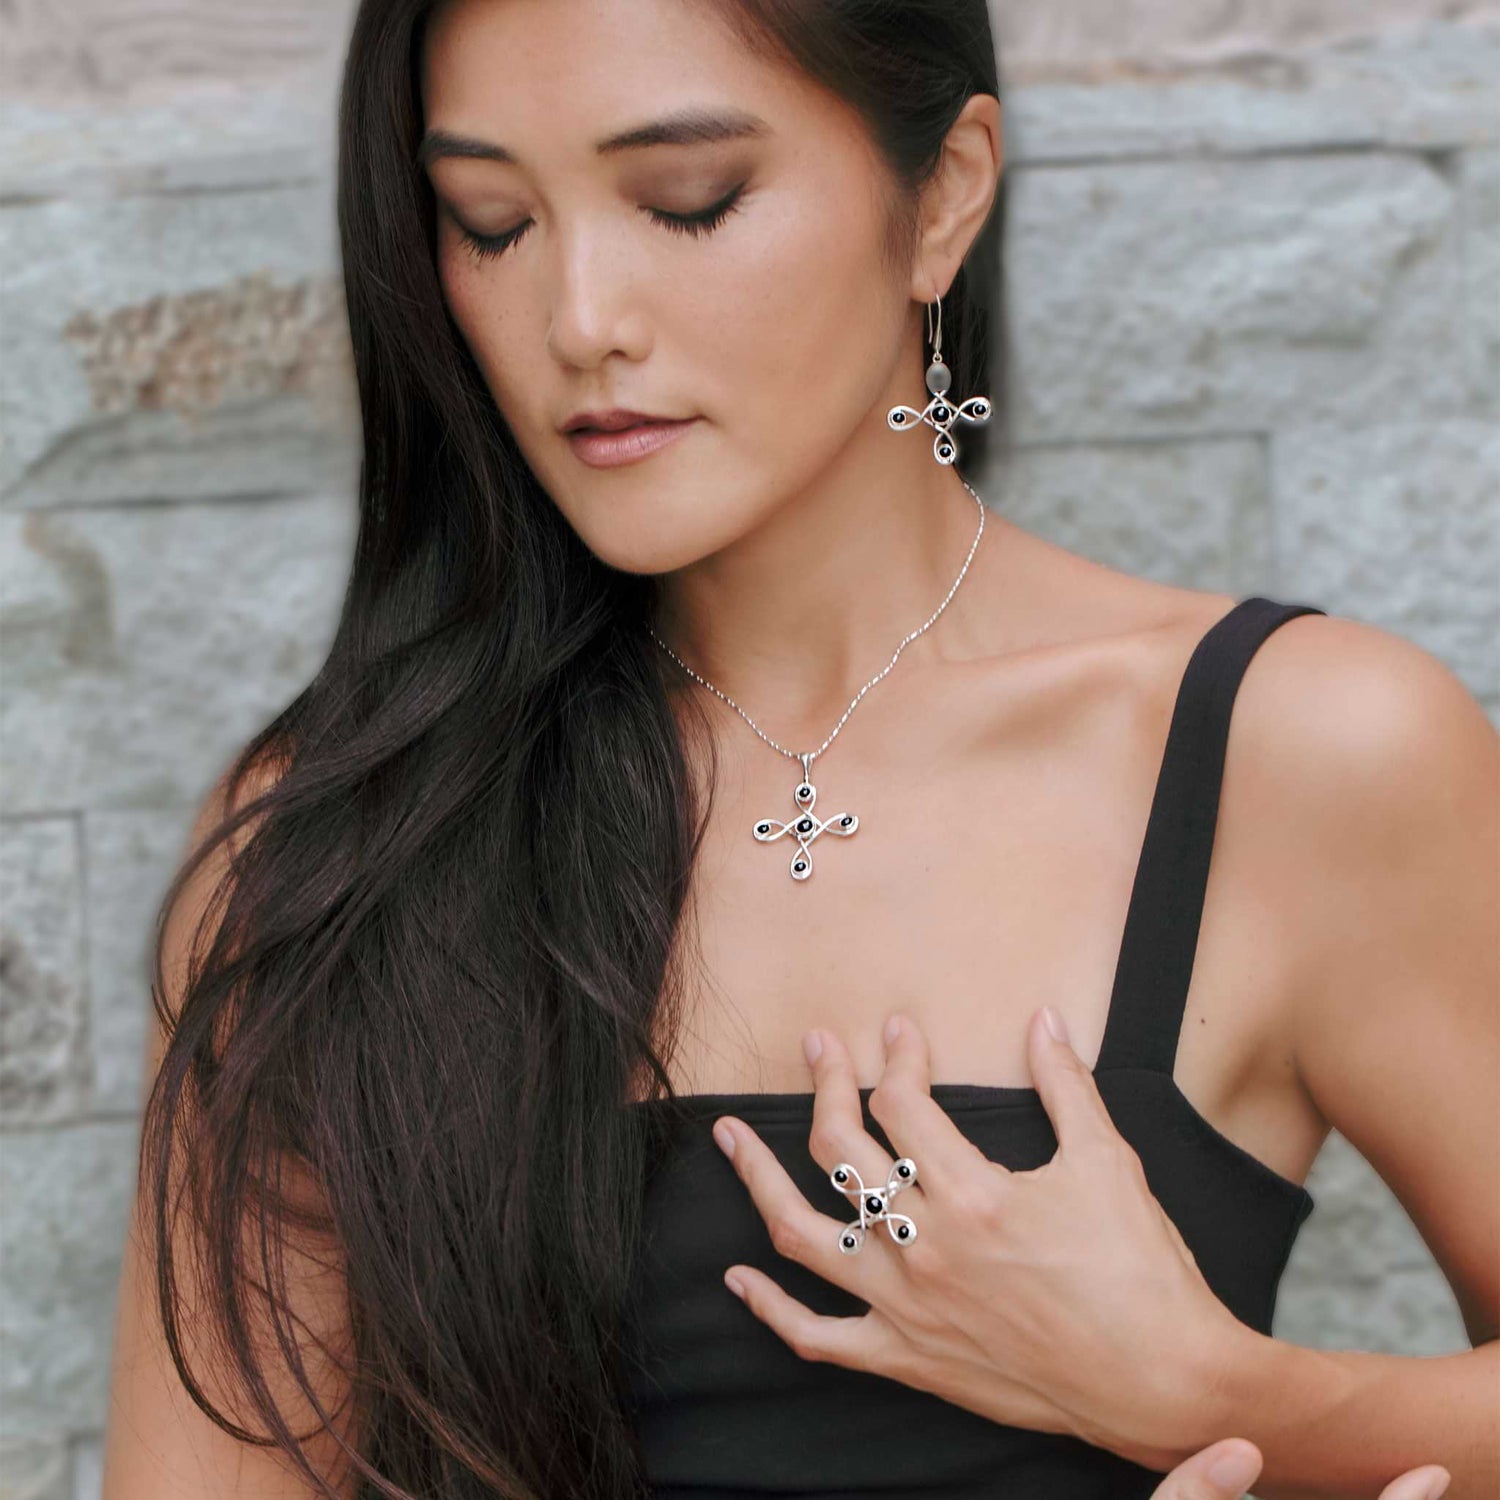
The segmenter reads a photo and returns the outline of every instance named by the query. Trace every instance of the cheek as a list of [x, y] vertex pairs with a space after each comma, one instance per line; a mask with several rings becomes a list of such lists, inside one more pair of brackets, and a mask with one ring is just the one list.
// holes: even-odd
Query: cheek
[[507, 347], [507, 319], [504, 299], [493, 290], [493, 279], [487, 274], [483, 263], [472, 263], [463, 249], [453, 249], [439, 256], [438, 273], [443, 294], [460, 334], [479, 367], [501, 413], [516, 414], [510, 373], [521, 367], [516, 352]]
[[792, 475], [820, 465], [867, 415], [888, 384], [890, 360], [899, 343], [904, 301], [880, 262], [879, 229], [867, 207], [852, 197], [847, 186], [841, 191], [804, 190], [765, 222], [765, 234], [743, 240], [741, 250], [715, 278], [715, 305], [697, 307], [702, 363], [712, 371], [713, 393], [704, 403], [720, 425], [722, 438], [748, 463], [774, 463]]

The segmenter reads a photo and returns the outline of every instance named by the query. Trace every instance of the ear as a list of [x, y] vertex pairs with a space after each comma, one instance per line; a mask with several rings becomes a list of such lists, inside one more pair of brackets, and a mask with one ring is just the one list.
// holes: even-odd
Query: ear
[[993, 207], [1004, 162], [1001, 102], [993, 94], [972, 94], [948, 131], [937, 170], [924, 188], [920, 245], [914, 262], [911, 295], [916, 301], [929, 302], [948, 288]]

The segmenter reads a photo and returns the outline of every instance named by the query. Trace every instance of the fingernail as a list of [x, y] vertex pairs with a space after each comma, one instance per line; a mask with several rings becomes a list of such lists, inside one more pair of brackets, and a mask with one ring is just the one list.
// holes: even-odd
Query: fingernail
[[1237, 1499], [1259, 1473], [1260, 1461], [1255, 1453], [1240, 1447], [1219, 1458], [1211, 1465], [1208, 1476], [1211, 1482], [1233, 1493]]
[[1426, 1493], [1426, 1500], [1439, 1500], [1447, 1491], [1451, 1483], [1451, 1474], [1445, 1474], [1442, 1478], [1436, 1479]]
[[732, 1275], [726, 1274], [724, 1280], [727, 1287], [733, 1294], [743, 1300], [745, 1295], [745, 1290], [742, 1282]]
[[894, 1044], [900, 1033], [901, 1025], [899, 1016], [893, 1015], [887, 1022], [884, 1029], [884, 1039], [887, 1045]]
[[714, 1139], [726, 1156], [732, 1159], [735, 1149], [735, 1139], [730, 1128], [721, 1124], [716, 1124], [713, 1130]]
[[803, 1048], [806, 1059], [809, 1065], [815, 1064], [821, 1054], [822, 1044], [820, 1033], [815, 1030], [807, 1033], [803, 1039]]
[[1069, 1035], [1065, 1024], [1061, 1016], [1049, 1004], [1043, 1007], [1043, 1016], [1044, 1022], [1049, 1032], [1056, 1040], [1064, 1042], [1069, 1041]]

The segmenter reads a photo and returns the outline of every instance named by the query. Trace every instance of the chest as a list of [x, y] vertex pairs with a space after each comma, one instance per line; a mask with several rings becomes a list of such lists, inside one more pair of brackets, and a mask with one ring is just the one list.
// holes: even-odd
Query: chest
[[[883, 1067], [882, 1025], [895, 1008], [914, 1018], [927, 1036], [934, 1082], [1029, 1086], [1025, 1037], [1032, 1012], [1049, 1003], [1066, 1018], [1076, 1052], [1091, 1067], [1099, 1055], [1109, 1018], [1124, 929], [1139, 886], [1148, 818], [1160, 777], [1168, 713], [1090, 681], [1061, 703], [1036, 705], [935, 762], [917, 713], [877, 718], [878, 766], [851, 751], [812, 765], [817, 824], [857, 814], [855, 835], [760, 841], [752, 830], [768, 821], [795, 826], [800, 765], [769, 753], [730, 760], [719, 784], [695, 872], [692, 927], [697, 952], [671, 1074], [681, 1093], [798, 1092], [812, 1087], [800, 1040], [814, 1026], [835, 1032], [851, 1052], [861, 1086], [877, 1083]], [[1255, 837], [1255, 809], [1238, 805], [1234, 789], [1227, 792], [1184, 1005], [1173, 1078], [1196, 1109], [1226, 1135], [1288, 1177], [1301, 1182], [1327, 1131], [1289, 1066], [1283, 1019], [1297, 984], [1297, 956], [1285, 924], [1286, 876]], [[791, 861], [808, 855], [811, 878], [792, 879]]]

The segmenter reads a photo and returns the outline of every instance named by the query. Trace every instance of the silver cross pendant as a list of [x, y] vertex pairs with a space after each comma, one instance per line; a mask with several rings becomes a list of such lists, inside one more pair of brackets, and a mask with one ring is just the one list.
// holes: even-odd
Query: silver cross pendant
[[817, 794], [809, 779], [811, 752], [801, 754], [803, 778], [794, 791], [793, 798], [798, 810], [797, 816], [788, 823], [766, 818], [759, 821], [753, 827], [754, 838], [761, 842], [772, 842], [789, 833], [795, 838], [798, 848], [790, 863], [790, 872], [793, 879], [801, 882], [812, 875], [811, 843], [825, 831], [844, 837], [854, 834], [859, 826], [859, 817], [850, 813], [837, 814], [825, 820], [819, 819], [813, 812]]

